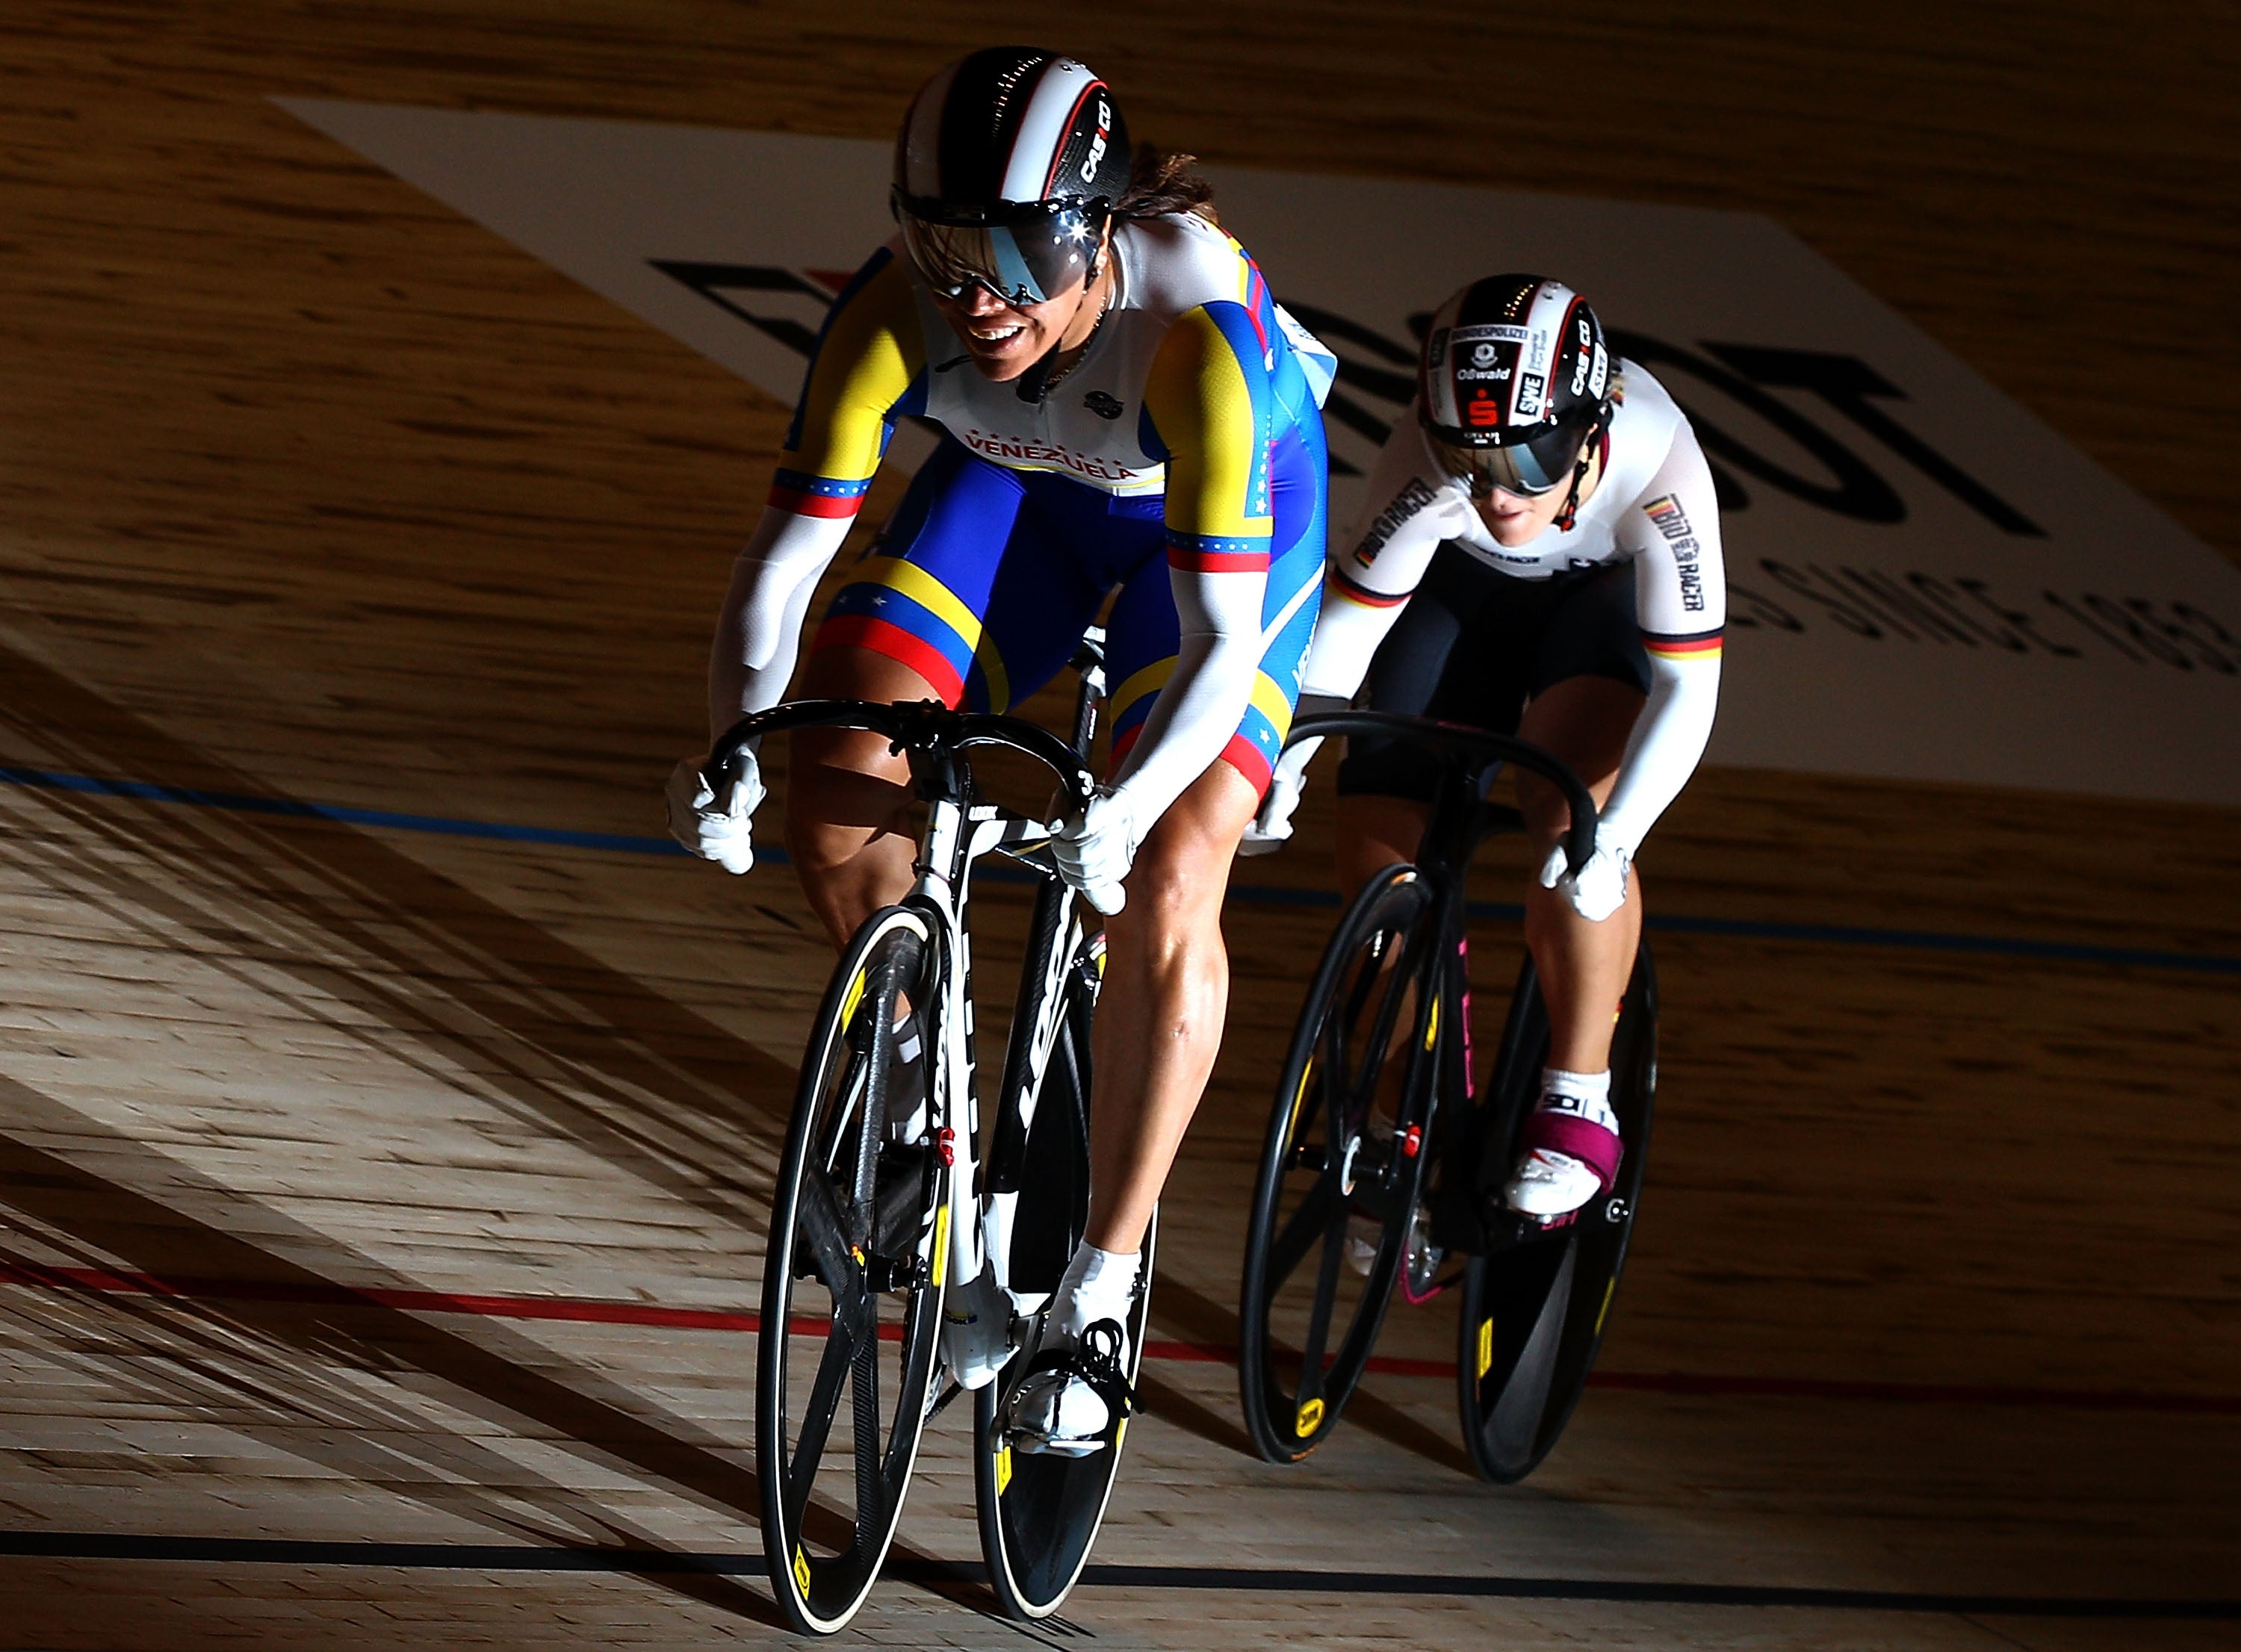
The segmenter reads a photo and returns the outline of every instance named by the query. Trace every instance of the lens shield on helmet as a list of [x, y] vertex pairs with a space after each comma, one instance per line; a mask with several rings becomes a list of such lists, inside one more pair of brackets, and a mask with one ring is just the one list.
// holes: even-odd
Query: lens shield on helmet
[[1593, 420], [1568, 420], [1559, 425], [1544, 428], [1538, 435], [1507, 446], [1462, 446], [1435, 437], [1431, 447], [1445, 472], [1466, 484], [1474, 497], [1482, 498], [1495, 488], [1525, 497], [1539, 496], [1569, 482], [1593, 428]]
[[918, 273], [938, 295], [958, 298], [979, 284], [1006, 303], [1016, 305], [1041, 304], [1081, 285], [1091, 271], [1107, 217], [1100, 203], [1063, 200], [1008, 205], [987, 211], [963, 211], [896, 191], [894, 203], [906, 253]]

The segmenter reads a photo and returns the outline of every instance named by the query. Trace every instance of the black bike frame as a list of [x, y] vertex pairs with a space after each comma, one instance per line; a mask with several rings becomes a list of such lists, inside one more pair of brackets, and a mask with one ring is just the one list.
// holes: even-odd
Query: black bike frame
[[[1469, 1121], [1475, 1117], [1468, 959], [1467, 870], [1477, 846], [1489, 834], [1522, 831], [1524, 823], [1517, 810], [1485, 801], [1485, 793], [1502, 765], [1510, 763], [1549, 780], [1565, 796], [1571, 815], [1564, 843], [1568, 871], [1575, 874], [1593, 852], [1599, 816], [1591, 793], [1569, 766], [1546, 752], [1516, 738], [1466, 726], [1377, 712], [1346, 711], [1303, 717], [1292, 727], [1290, 740], [1360, 733], [1405, 739], [1426, 747], [1442, 760], [1426, 833], [1414, 860], [1420, 874], [1434, 885], [1437, 903], [1436, 939], [1427, 957], [1416, 961], [1420, 1011], [1412, 1067], [1429, 1041], [1435, 1061], [1432, 1104], [1424, 1113], [1428, 1150], [1442, 1154], [1443, 1185], [1461, 1181], [1474, 1191], [1479, 1171]], [[1475, 1251], [1490, 1240], [1473, 1195], [1467, 1214], [1449, 1187], [1440, 1224], [1452, 1238], [1474, 1238]], [[1514, 1060], [1522, 1041], [1515, 1036], [1528, 994], [1514, 996], [1501, 1050], [1505, 1060]], [[1487, 1074], [1486, 1091], [1504, 1094], [1517, 1075], [1500, 1069]], [[1443, 1110], [1452, 1121], [1449, 1132], [1438, 1129]]]

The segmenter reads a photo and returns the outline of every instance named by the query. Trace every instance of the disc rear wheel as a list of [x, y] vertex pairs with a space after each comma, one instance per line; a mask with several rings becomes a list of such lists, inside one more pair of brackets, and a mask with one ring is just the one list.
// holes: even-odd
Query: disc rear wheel
[[1485, 1480], [1510, 1484], [1529, 1475], [1556, 1444], [1585, 1386], [1603, 1336], [1626, 1255], [1642, 1179], [1655, 1090], [1657, 1006], [1655, 972], [1646, 944], [1640, 952], [1622, 1006], [1613, 1044], [1611, 1100], [1625, 1150], [1616, 1183], [1565, 1225], [1546, 1228], [1498, 1209], [1500, 1178], [1515, 1161], [1519, 1133], [1534, 1102], [1549, 1036], [1531, 960], [1523, 966], [1499, 1072], [1513, 1076], [1483, 1100], [1497, 1153], [1485, 1160], [1482, 1180], [1488, 1248], [1469, 1261], [1463, 1277], [1458, 1377], [1462, 1430], [1475, 1468]]
[[[1001, 1428], [1002, 1401], [1027, 1364], [1022, 1350], [996, 1381], [977, 1393], [974, 1420], [977, 1502], [982, 1545], [993, 1587], [1007, 1615], [1027, 1622], [1049, 1617], [1067, 1598], [1087, 1561], [1115, 1479], [1127, 1424], [1123, 1419], [1110, 1446], [1080, 1457], [1015, 1450]], [[1014, 1302], [1032, 1314], [1043, 1311], [1086, 1227], [1088, 1211], [1089, 1032], [1100, 970], [1102, 936], [1080, 939], [1065, 980], [1067, 1010], [1034, 1097], [1021, 1107], [1027, 1127], [1023, 1173], [1008, 1234], [1006, 1280]], [[1143, 1243], [1139, 1287], [1128, 1317], [1127, 1376], [1132, 1386], [1141, 1366], [1157, 1233], [1157, 1213]]]

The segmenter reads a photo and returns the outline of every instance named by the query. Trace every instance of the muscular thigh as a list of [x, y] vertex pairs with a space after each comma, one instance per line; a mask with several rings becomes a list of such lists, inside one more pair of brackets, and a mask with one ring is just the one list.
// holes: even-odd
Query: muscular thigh
[[[1535, 654], [1532, 693], [1518, 726], [1519, 735], [1563, 759], [1584, 780], [1599, 805], [1607, 799], [1649, 685], [1649, 665], [1634, 612], [1631, 571], [1622, 566], [1593, 576], [1568, 591], [1546, 618]], [[1520, 775], [1520, 804], [1536, 838], [1551, 842], [1569, 825], [1569, 811], [1555, 788], [1535, 777]]]
[[[809, 697], [887, 701], [931, 699], [958, 706], [976, 678], [986, 613], [1006, 550], [1017, 529], [1024, 492], [1015, 474], [979, 458], [954, 442], [944, 442], [920, 472], [896, 512], [833, 602], [820, 624], [803, 672], [801, 692]], [[793, 738], [788, 801], [789, 836], [801, 850], [811, 835], [836, 840], [826, 847], [841, 851], [853, 836], [893, 827], [908, 806], [908, 767], [881, 737], [860, 731], [801, 730]]]
[[[1450, 546], [1436, 554], [1422, 582], [1374, 658], [1361, 699], [1368, 709], [1461, 723], [1506, 733], [1514, 732], [1525, 698], [1534, 625], [1522, 611], [1542, 598], [1534, 584], [1502, 575]], [[1385, 798], [1427, 806], [1437, 791], [1437, 760], [1409, 741], [1356, 738], [1338, 772], [1338, 791], [1343, 798]]]

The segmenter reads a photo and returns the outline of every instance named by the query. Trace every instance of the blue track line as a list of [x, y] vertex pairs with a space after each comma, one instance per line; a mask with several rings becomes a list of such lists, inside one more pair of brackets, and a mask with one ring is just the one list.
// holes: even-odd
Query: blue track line
[[433, 834], [525, 842], [622, 852], [684, 856], [686, 851], [669, 839], [512, 825], [311, 803], [296, 799], [232, 793], [0, 765], [0, 782], [34, 788], [189, 805], [243, 813], [324, 820]]
[[[686, 852], [668, 838], [513, 825], [312, 803], [291, 799], [234, 793], [11, 766], [0, 766], [0, 782], [30, 788], [199, 806], [247, 814], [310, 819], [422, 833], [664, 856], [683, 856]], [[1984, 956], [2241, 976], [2241, 956], [2116, 946], [2028, 938], [1661, 913], [1646, 919], [1647, 928], [1659, 933]], [[1244, 904], [1330, 909], [1340, 903], [1331, 890], [1265, 886], [1232, 886], [1228, 899]], [[1519, 922], [1523, 908], [1515, 903], [1471, 902], [1468, 915], [1483, 921]], [[1000, 881], [1034, 881], [1034, 873], [989, 866], [977, 875]], [[784, 865], [784, 851], [774, 846], [757, 851], [759, 859]]]

